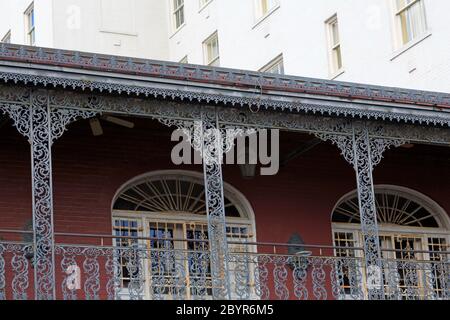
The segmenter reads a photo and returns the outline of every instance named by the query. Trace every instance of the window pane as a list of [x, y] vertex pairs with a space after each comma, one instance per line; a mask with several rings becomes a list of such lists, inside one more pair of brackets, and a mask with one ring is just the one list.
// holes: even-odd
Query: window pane
[[176, 28], [179, 28], [184, 22], [184, 13], [183, 9], [179, 9], [175, 14], [176, 24]]
[[173, 10], [175, 29], [177, 29], [182, 25], [183, 25], [185, 20], [184, 17], [184, 0], [173, 0]]
[[261, 17], [265, 15], [269, 12], [275, 7], [277, 6], [278, 2], [278, 0], [257, 0], [259, 1], [258, 6], [259, 6], [258, 11], [259, 11], [258, 13], [259, 17]]
[[174, 6], [173, 4], [174, 10], [176, 10], [181, 7], [184, 3], [184, 0], [174, 0], [173, 3], [174, 1]]
[[210, 53], [210, 57], [213, 59], [217, 57], [218, 55], [218, 46], [217, 39], [215, 39], [211, 42], [210, 47], [211, 52]]
[[261, 0], [261, 11], [262, 15], [266, 14], [267, 13], [269, 9], [268, 8], [268, 1], [266, 0]]
[[339, 38], [338, 23], [337, 21], [331, 24], [332, 38], [333, 45], [335, 45], [339, 44], [340, 39]]
[[35, 25], [34, 12], [33, 3], [28, 10], [25, 13], [26, 17], [26, 24], [27, 40], [29, 45], [34, 45], [35, 43]]
[[327, 24], [328, 30], [328, 37], [329, 45], [328, 43], [329, 50], [330, 68], [333, 75], [342, 69], [343, 65], [342, 60], [342, 55], [340, 43], [339, 25], [337, 15], [328, 20]]
[[[427, 30], [425, 13], [423, 3], [422, 1], [416, 1], [412, 0], [402, 1], [398, 0], [397, 5], [407, 5], [413, 3], [411, 6], [398, 13], [397, 13], [399, 20], [402, 43], [405, 44], [424, 33]], [[401, 10], [404, 6], [398, 8]]]
[[407, 43], [412, 37], [410, 33], [408, 21], [407, 17], [407, 13], [406, 11], [401, 14], [400, 15], [400, 22], [402, 35], [402, 39], [403, 43]]
[[30, 9], [32, 10], [30, 11], [28, 16], [29, 18], [29, 27], [30, 29], [34, 27], [34, 9]]
[[340, 70], [342, 67], [342, 58], [341, 54], [340, 45], [333, 50], [333, 52], [335, 61], [334, 62], [337, 69], [338, 70]]
[[426, 27], [425, 22], [425, 17], [421, 2], [419, 2], [415, 4], [408, 10], [410, 12], [411, 26], [413, 38], [417, 37], [418, 36], [425, 31]]
[[219, 43], [217, 34], [214, 34], [214, 35], [204, 42], [205, 53], [206, 57], [205, 58], [206, 62], [208, 65], [217, 66], [219, 65], [218, 58], [219, 60]]

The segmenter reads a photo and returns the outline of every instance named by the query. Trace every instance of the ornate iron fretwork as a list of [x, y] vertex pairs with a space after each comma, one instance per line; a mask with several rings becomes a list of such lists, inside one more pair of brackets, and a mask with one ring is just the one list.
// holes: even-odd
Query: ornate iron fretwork
[[51, 142], [50, 119], [50, 111], [48, 105], [48, 94], [44, 91], [37, 91], [31, 94], [30, 117], [30, 134], [32, 158], [32, 172], [33, 224], [35, 251], [34, 257], [35, 273], [35, 289], [36, 299], [55, 299], [54, 285], [55, 281], [54, 257], [53, 207], [51, 165]]
[[[69, 109], [52, 109], [49, 104], [49, 93], [45, 90], [31, 90], [25, 93], [29, 100], [19, 98], [18, 105], [6, 104], [1, 104], [1, 109], [10, 116], [15, 126], [21, 134], [28, 138], [31, 145], [32, 161], [32, 187], [34, 250], [35, 298], [39, 300], [55, 298], [54, 240], [53, 221], [52, 171], [51, 156], [51, 146], [54, 140], [60, 137], [65, 130], [67, 125], [80, 117], [85, 118], [93, 116], [98, 112]], [[15, 94], [16, 98], [25, 92], [19, 90]]]
[[375, 138], [371, 137], [371, 133], [383, 131], [381, 126], [372, 131], [370, 126], [363, 122], [355, 122], [351, 124], [352, 131], [352, 135], [317, 134], [318, 137], [324, 140], [330, 140], [339, 147], [343, 156], [349, 163], [353, 165], [356, 172], [358, 192], [358, 196], [359, 208], [362, 232], [364, 239], [364, 251], [366, 266], [366, 273], [369, 291], [369, 299], [385, 299], [381, 258], [381, 251], [379, 241], [377, 215], [375, 204], [375, 197], [372, 172], [375, 166], [380, 163], [385, 150], [393, 146], [396, 147], [406, 144], [406, 140], [397, 139]]
[[366, 265], [366, 273], [369, 292], [369, 299], [384, 299], [384, 291], [382, 274], [381, 255], [381, 251], [379, 243], [377, 216], [375, 204], [375, 200], [372, 171], [375, 162], [380, 160], [382, 151], [388, 144], [382, 141], [379, 148], [372, 148], [378, 146], [377, 142], [370, 139], [367, 128], [361, 128], [355, 127], [352, 138], [353, 144], [353, 164], [356, 172], [362, 233], [364, 238], [364, 253]]
[[202, 114], [202, 126], [201, 130], [202, 142], [202, 150], [205, 185], [205, 190], [208, 220], [208, 232], [210, 240], [211, 258], [213, 294], [214, 299], [230, 299], [230, 283], [228, 263], [228, 248], [226, 232], [225, 210], [224, 199], [222, 171], [223, 143], [217, 117], [217, 113], [213, 110], [205, 110]]
[[50, 113], [51, 121], [51, 143], [52, 143], [63, 135], [66, 130], [68, 125], [78, 119], [87, 119], [92, 118], [99, 114], [100, 112], [93, 110], [92, 111], [71, 109], [66, 109], [58, 108], [54, 109], [52, 108]]
[[[115, 97], [67, 91], [50, 91], [49, 96], [50, 105], [53, 110], [64, 109], [68, 110], [73, 109], [86, 112], [88, 117], [89, 112], [148, 117], [157, 119], [166, 125], [182, 128], [193, 128], [194, 122], [200, 120], [203, 107], [197, 104], [169, 101], [162, 102], [154, 99]], [[351, 123], [359, 120], [331, 117], [329, 113], [309, 114], [297, 114], [265, 111], [253, 112], [248, 109], [241, 109], [216, 106], [221, 128], [259, 128], [289, 130], [314, 133], [348, 135], [352, 134]], [[377, 121], [366, 121], [371, 137], [410, 141], [414, 143], [432, 143], [450, 145], [450, 129], [440, 127], [399, 124]], [[24, 104], [23, 99], [27, 100], [27, 90], [17, 89], [22, 94], [11, 94], [11, 87], [1, 86], [0, 91], [0, 103], [4, 106], [20, 107]], [[196, 141], [197, 150], [201, 149]]]

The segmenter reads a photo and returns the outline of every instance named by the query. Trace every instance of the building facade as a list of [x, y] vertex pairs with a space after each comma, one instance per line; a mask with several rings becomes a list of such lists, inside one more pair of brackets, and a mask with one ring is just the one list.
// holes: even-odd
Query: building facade
[[[114, 0], [75, 1], [29, 0], [10, 1], [2, 0], [0, 4], [0, 36], [14, 43], [135, 57], [196, 64], [206, 64], [246, 70], [274, 72], [310, 77], [443, 92], [450, 91], [449, 83], [450, 65], [450, 44], [445, 14], [450, 8], [447, 0], [403, 0], [335, 1], [329, 0], [313, 1], [273, 0], [224, 1], [184, 0], [159, 1], [134, 0], [130, 1]], [[28, 15], [32, 12], [35, 18], [31, 20]]]
[[[3, 114], [1, 144], [0, 299], [374, 299], [441, 300], [450, 298], [449, 253], [449, 124], [450, 95], [446, 94], [339, 82], [220, 68], [4, 44], [0, 45], [1, 109]], [[239, 134], [257, 134], [260, 142], [266, 129], [279, 130], [280, 170], [277, 175], [248, 174], [247, 165], [222, 165], [224, 152], [230, 152]], [[201, 153], [202, 163], [176, 165], [170, 157], [178, 141], [172, 139], [173, 128], [183, 129], [194, 150]], [[235, 132], [228, 140], [227, 131]]]
[[[304, 7], [303, 1], [272, 0], [250, 1], [132, 1], [0, 0], [0, 35], [0, 53], [0, 299], [219, 299], [450, 300], [450, 203], [449, 199], [450, 109], [448, 54], [450, 49], [442, 16], [449, 3], [440, 0], [356, 1], [316, 1]], [[243, 163], [227, 163], [230, 154], [239, 159], [239, 144], [246, 140]], [[251, 147], [257, 145], [258, 162], [250, 162]], [[279, 170], [263, 175], [272, 164]], [[188, 149], [179, 149], [181, 140], [188, 142]], [[285, 74], [298, 74], [317, 78], [290, 76]]]

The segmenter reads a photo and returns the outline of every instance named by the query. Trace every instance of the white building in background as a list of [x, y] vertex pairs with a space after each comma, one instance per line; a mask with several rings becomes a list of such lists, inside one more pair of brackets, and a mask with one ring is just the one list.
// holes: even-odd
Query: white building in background
[[449, 0], [189, 0], [0, 0], [0, 37], [5, 42], [120, 55], [203, 64], [241, 69], [284, 73], [292, 75], [437, 91], [450, 92], [450, 28], [448, 24]]
[[0, 39], [9, 32], [11, 43], [75, 50], [158, 59], [167, 59], [169, 55], [168, 32], [167, 2], [159, 0], [18, 0], [0, 0]]

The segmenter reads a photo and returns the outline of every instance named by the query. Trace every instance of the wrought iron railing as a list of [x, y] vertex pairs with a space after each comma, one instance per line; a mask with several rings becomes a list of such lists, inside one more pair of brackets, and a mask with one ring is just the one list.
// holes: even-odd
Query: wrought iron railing
[[[364, 261], [361, 248], [345, 248], [349, 255], [338, 257], [334, 255], [338, 247], [327, 247], [300, 245], [296, 254], [287, 254], [294, 245], [231, 242], [228, 260], [230, 291], [228, 296], [232, 299], [257, 300], [296, 299], [302, 300], [353, 299], [366, 299], [370, 288], [384, 286], [386, 299], [416, 299], [425, 300], [450, 299], [450, 252], [433, 253], [434, 261], [383, 259], [379, 279], [366, 279]], [[51, 285], [55, 287], [56, 298], [69, 300], [80, 299], [174, 299], [178, 300], [197, 299], [212, 299], [213, 287], [211, 276], [210, 253], [207, 241], [194, 241], [195, 245], [182, 245], [190, 240], [180, 239], [129, 238], [132, 245], [120, 247], [113, 245], [115, 237], [59, 234], [59, 238], [71, 239], [73, 243], [90, 243], [86, 244], [66, 244], [59, 241], [55, 248], [55, 282]], [[33, 244], [10, 241], [0, 241], [0, 299], [34, 299]]]

